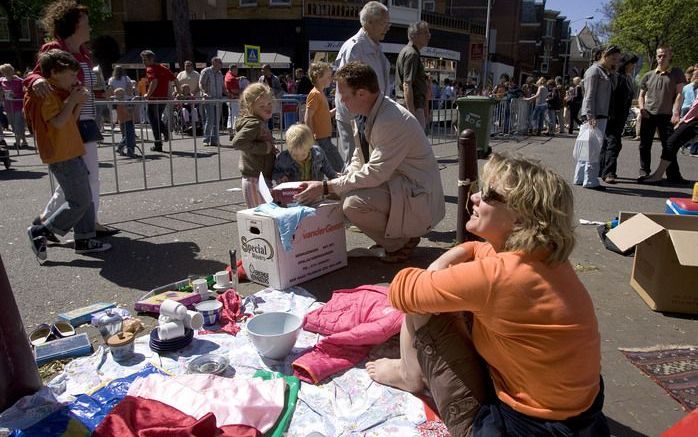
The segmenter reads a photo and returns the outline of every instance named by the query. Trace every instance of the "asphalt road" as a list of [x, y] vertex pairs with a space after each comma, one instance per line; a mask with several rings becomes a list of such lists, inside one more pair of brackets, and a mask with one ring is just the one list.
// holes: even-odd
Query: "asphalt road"
[[[25, 229], [43, 207], [51, 192], [46, 168], [32, 150], [22, 150], [20, 156], [13, 156], [12, 170], [0, 170], [0, 203], [2, 212], [0, 249], [27, 331], [40, 323], [53, 321], [59, 313], [99, 301], [112, 301], [131, 309], [135, 300], [154, 287], [192, 276], [208, 275], [226, 267], [229, 249], [238, 247], [235, 212], [244, 209], [237, 166], [237, 152], [227, 148], [205, 148], [199, 143], [195, 154], [191, 139], [174, 141], [172, 155], [147, 152], [146, 162], [114, 156], [111, 146], [99, 147], [102, 192], [113, 192], [119, 190], [148, 190], [102, 196], [99, 221], [122, 231], [110, 240], [113, 250], [96, 256], [77, 256], [69, 243], [48, 247], [48, 261], [41, 267], [29, 248]], [[698, 317], [669, 315], [652, 312], [628, 285], [632, 260], [604, 250], [593, 226], [578, 226], [578, 244], [570, 259], [594, 299], [602, 337], [602, 361], [606, 390], [605, 408], [615, 436], [658, 435], [686, 414], [678, 403], [658, 386], [632, 366], [617, 349], [621, 347], [649, 347], [662, 344], [695, 344], [698, 337]], [[601, 193], [574, 187], [577, 218], [608, 221], [621, 210], [662, 212], [667, 196], [690, 195], [691, 187], [640, 186], [634, 182], [638, 165], [637, 142], [625, 138], [619, 172], [622, 182]], [[410, 264], [425, 267], [455, 241], [457, 190], [457, 149], [454, 142], [433, 146], [440, 163], [448, 214], [435, 230], [423, 239]], [[403, 265], [388, 266], [366, 257], [350, 258], [348, 267], [301, 285], [323, 300], [328, 300], [332, 290], [370, 283], [387, 283]], [[494, 150], [517, 152], [540, 159], [570, 180], [574, 166], [571, 156], [573, 140], [569, 137], [492, 140]], [[698, 159], [679, 156], [684, 177], [698, 180]], [[347, 249], [368, 247], [372, 242], [361, 233], [347, 232]], [[248, 283], [239, 286], [242, 293], [252, 293], [264, 287]], [[659, 160], [659, 145], [654, 146], [654, 164]], [[95, 329], [82, 327], [89, 332], [95, 337]]]

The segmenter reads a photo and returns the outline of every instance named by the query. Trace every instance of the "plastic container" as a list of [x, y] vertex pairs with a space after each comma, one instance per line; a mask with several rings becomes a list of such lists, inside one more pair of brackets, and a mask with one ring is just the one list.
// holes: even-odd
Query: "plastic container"
[[478, 158], [486, 158], [490, 153], [489, 140], [491, 128], [491, 121], [492, 108], [497, 104], [497, 100], [488, 97], [476, 96], [468, 96], [456, 99], [459, 115], [459, 119], [458, 127], [459, 133], [466, 129], [471, 129], [475, 131], [476, 135], [477, 148]]

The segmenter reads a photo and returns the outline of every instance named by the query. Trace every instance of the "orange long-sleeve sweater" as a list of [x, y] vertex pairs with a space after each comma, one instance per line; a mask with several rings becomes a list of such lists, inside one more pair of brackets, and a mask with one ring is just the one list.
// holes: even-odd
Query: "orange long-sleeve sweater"
[[439, 271], [428, 271], [410, 267], [399, 272], [391, 283], [389, 298], [394, 307], [406, 313], [431, 313], [469, 311], [474, 315], [472, 335], [475, 347], [488, 364], [498, 398], [518, 412], [534, 417], [551, 420], [562, 420], [578, 415], [590, 407], [600, 388], [600, 337], [592, 301], [569, 262], [550, 265], [543, 261], [545, 254], [527, 254], [511, 252], [496, 253], [490, 244], [469, 242], [460, 246], [467, 251], [469, 260]]

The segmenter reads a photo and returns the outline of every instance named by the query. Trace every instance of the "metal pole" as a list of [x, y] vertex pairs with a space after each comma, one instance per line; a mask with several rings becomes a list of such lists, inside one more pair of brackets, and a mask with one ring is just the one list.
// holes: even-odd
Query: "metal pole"
[[488, 0], [487, 10], [486, 27], [484, 50], [484, 54], [483, 81], [483, 92], [487, 84], [489, 65], [489, 49], [490, 27], [491, 5], [492, 0]]
[[459, 165], [458, 189], [457, 234], [456, 238], [458, 243], [466, 241], [476, 240], [479, 238], [465, 229], [465, 224], [470, 218], [472, 207], [472, 203], [469, 196], [473, 193], [477, 191], [478, 181], [478, 168], [477, 157], [476, 136], [474, 131], [470, 129], [463, 130], [458, 139]]

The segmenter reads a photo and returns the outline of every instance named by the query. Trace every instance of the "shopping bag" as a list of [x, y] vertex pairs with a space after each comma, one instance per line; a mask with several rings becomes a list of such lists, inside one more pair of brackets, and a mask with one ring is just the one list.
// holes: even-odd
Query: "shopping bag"
[[587, 121], [581, 127], [573, 149], [573, 158], [577, 161], [595, 162], [599, 161], [601, 149], [603, 144], [604, 136], [603, 132], [598, 127], [592, 128]]

